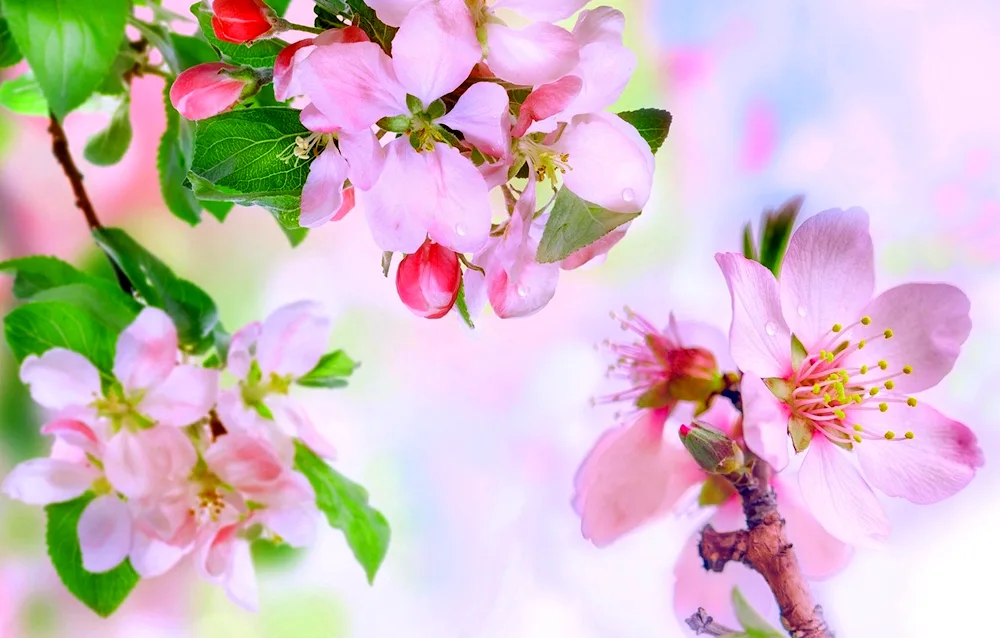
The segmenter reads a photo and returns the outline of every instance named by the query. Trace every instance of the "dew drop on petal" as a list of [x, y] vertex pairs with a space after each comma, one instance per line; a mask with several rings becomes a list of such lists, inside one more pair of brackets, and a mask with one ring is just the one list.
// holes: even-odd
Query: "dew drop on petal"
[[458, 236], [462, 237], [466, 236], [467, 232], [466, 227], [462, 224], [455, 224], [455, 231]]
[[529, 292], [527, 288], [520, 284], [516, 285], [516, 291], [517, 295], [523, 298], [527, 297], [528, 293]]
[[775, 336], [777, 332], [777, 327], [774, 322], [768, 321], [765, 325], [765, 331], [767, 335], [771, 336]]
[[807, 316], [807, 310], [803, 305], [799, 305], [797, 309], [798, 316], [803, 317], [803, 318]]
[[622, 191], [622, 199], [627, 203], [632, 203], [635, 199], [635, 194], [634, 190], [630, 188], [627, 188]]

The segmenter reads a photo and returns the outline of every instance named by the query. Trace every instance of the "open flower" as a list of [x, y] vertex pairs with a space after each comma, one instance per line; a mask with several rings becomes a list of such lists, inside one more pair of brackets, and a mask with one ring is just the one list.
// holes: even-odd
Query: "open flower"
[[[742, 391], [745, 409], [744, 436], [751, 449], [779, 471], [788, 464], [788, 434], [796, 451], [806, 454], [799, 473], [800, 488], [808, 508], [830, 533], [847, 542], [885, 538], [890, 526], [872, 487], [917, 503], [933, 503], [966, 487], [984, 461], [974, 434], [966, 427], [918, 401], [912, 394], [933, 387], [950, 371], [971, 328], [968, 299], [958, 288], [944, 284], [921, 283], [900, 285], [872, 298], [874, 287], [874, 258], [867, 213], [859, 209], [826, 211], [804, 222], [791, 238], [779, 281], [761, 265], [732, 252], [716, 255], [732, 294], [733, 318], [730, 334], [732, 355], [743, 372]], [[854, 455], [861, 471], [851, 462]]]

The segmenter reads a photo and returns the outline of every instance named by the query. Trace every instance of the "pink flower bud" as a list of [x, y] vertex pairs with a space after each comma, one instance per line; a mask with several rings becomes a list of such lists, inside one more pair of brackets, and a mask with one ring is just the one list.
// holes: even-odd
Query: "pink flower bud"
[[461, 270], [457, 254], [449, 249], [428, 239], [415, 253], [406, 256], [399, 265], [396, 278], [397, 290], [401, 300], [411, 311], [419, 316], [433, 319], [443, 317], [452, 308], [456, 301], [461, 280]]
[[222, 41], [239, 44], [250, 42], [269, 33], [274, 29], [276, 17], [273, 11], [261, 0], [213, 0], [211, 9], [213, 16], [211, 22], [215, 36]]
[[170, 90], [171, 103], [188, 120], [200, 120], [222, 113], [237, 104], [240, 100], [250, 96], [259, 88], [258, 81], [251, 69], [246, 69], [218, 62], [197, 65], [182, 72], [176, 79]]
[[695, 422], [689, 425], [682, 425], [679, 430], [679, 436], [685, 447], [701, 468], [710, 473], [728, 474], [745, 470], [745, 458], [741, 447], [723, 432], [706, 423]]

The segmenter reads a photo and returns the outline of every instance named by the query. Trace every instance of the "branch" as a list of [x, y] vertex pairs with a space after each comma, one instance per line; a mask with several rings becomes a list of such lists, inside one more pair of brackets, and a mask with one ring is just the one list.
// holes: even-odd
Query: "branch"
[[[709, 525], [703, 529], [699, 549], [705, 569], [721, 573], [728, 562], [742, 562], [761, 574], [774, 594], [781, 611], [782, 624], [793, 638], [834, 638], [823, 617], [822, 608], [814, 602], [807, 582], [801, 571], [792, 546], [788, 541], [785, 531], [785, 522], [778, 512], [775, 494], [768, 481], [769, 470], [754, 471], [725, 476], [741, 496], [748, 529], [723, 533], [718, 532]], [[765, 465], [757, 462], [758, 467]]]
[[699, 608], [695, 614], [685, 620], [686, 624], [698, 635], [723, 636], [731, 634], [738, 633], [736, 630], [730, 629], [714, 621], [713, 617], [709, 616], [704, 608]]

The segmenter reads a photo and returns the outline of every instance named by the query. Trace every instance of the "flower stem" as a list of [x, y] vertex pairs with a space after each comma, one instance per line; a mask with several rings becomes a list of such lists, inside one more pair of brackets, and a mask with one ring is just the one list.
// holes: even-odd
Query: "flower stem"
[[279, 27], [283, 30], [292, 30], [306, 32], [316, 34], [322, 34], [325, 30], [321, 28], [293, 23], [283, 20], [279, 23]]

